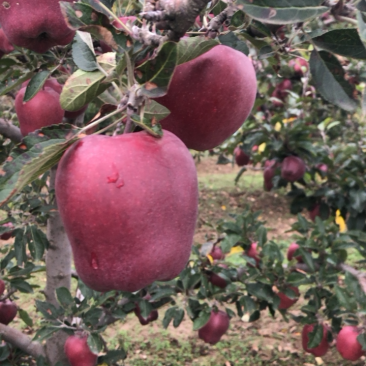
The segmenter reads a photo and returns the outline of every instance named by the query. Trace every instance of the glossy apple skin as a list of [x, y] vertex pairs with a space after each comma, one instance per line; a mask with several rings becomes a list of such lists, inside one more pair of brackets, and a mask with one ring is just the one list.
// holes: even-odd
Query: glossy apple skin
[[225, 258], [225, 254], [223, 253], [221, 248], [217, 246], [215, 246], [211, 251], [209, 254], [210, 254], [214, 261], [215, 260], [223, 260]]
[[321, 357], [325, 355], [327, 352], [329, 348], [329, 344], [327, 339], [327, 335], [328, 327], [324, 325], [323, 326], [323, 337], [321, 343], [316, 347], [310, 349], [307, 347], [308, 341], [309, 339], [308, 334], [313, 331], [315, 324], [308, 324], [306, 325], [305, 325], [302, 331], [302, 345], [305, 352], [310, 353], [317, 357]]
[[[293, 242], [295, 243], [291, 243], [288, 249], [287, 254], [287, 258], [290, 262], [293, 259], [294, 255], [294, 254], [299, 247], [300, 249], [300, 247], [297, 243]], [[298, 255], [300, 256], [296, 256], [295, 258], [299, 263], [303, 263], [302, 256]]]
[[213, 345], [219, 342], [221, 338], [227, 331], [229, 327], [230, 319], [226, 312], [220, 311], [216, 312], [212, 311], [209, 320], [203, 327], [199, 329], [198, 334], [199, 338], [205, 342]]
[[[6, 241], [4, 240], [9, 240], [13, 235], [13, 231], [9, 231], [7, 232], [6, 232], [0, 235], [0, 239]], [[4, 227], [14, 228], [14, 227], [13, 223], [9, 222], [7, 223], [2, 224], [3, 228]]]
[[362, 349], [362, 345], [358, 342], [357, 337], [360, 333], [360, 330], [355, 326], [344, 326], [339, 333], [337, 337], [337, 341], [336, 346], [338, 351], [341, 355], [343, 359], [353, 361], [355, 361], [362, 357], [365, 353]]
[[[66, 45], [71, 42], [74, 36], [75, 32], [68, 27], [61, 12], [59, 0], [37, 0], [36, 5], [33, 1], [7, 0], [8, 6], [0, 6], [0, 23], [9, 41], [15, 45], [29, 49], [39, 53], [44, 53], [52, 47], [58, 45]], [[74, 0], [65, 0], [70, 3]]]
[[53, 88], [46, 87], [42, 89], [28, 102], [23, 102], [24, 95], [27, 87], [23, 87], [16, 95], [15, 104], [15, 108], [18, 118], [22, 135], [24, 136], [36, 130], [49, 125], [58, 124], [62, 122], [64, 114], [64, 111], [61, 107], [59, 100], [59, 94], [52, 89]]
[[286, 180], [290, 182], [294, 182], [300, 179], [304, 176], [306, 169], [306, 167], [304, 161], [300, 158], [296, 156], [288, 156], [283, 160], [281, 170], [281, 177]]
[[[252, 258], [255, 259], [256, 263], [256, 267], [258, 267], [260, 262], [260, 259], [259, 254], [257, 250], [257, 243], [252, 243], [250, 247], [245, 252], [245, 253], [247, 256]], [[253, 267], [254, 266], [248, 263], [249, 266]]]
[[[285, 310], [292, 306], [293, 305], [298, 301], [298, 298], [292, 299], [291, 299], [281, 292], [280, 291], [277, 295], [280, 299], [280, 303], [278, 307], [279, 310]], [[301, 295], [300, 294], [298, 288], [293, 286], [289, 286], [290, 289], [294, 291], [297, 296]]]
[[160, 140], [143, 131], [113, 137], [96, 135], [87, 136], [70, 147], [60, 161], [56, 178], [56, 196], [59, 209], [73, 251], [75, 264], [78, 274], [85, 284], [95, 290], [104, 292], [114, 290], [134, 292], [158, 280], [162, 281], [174, 279], [184, 268], [190, 255], [197, 215], [198, 199], [197, 175], [193, 158], [182, 142], [168, 131], [164, 131], [164, 135]]
[[136, 304], [136, 308], [134, 310], [135, 315], [137, 316], [141, 325], [146, 325], [153, 321], [157, 320], [158, 318], [158, 311], [156, 310], [151, 311], [147, 318], [145, 318], [141, 315], [141, 311], [138, 305], [139, 304]]
[[97, 355], [92, 352], [89, 347], [87, 343], [87, 336], [82, 337], [75, 335], [67, 338], [64, 347], [64, 351], [66, 355], [71, 366], [95, 366], [97, 361]]
[[14, 49], [13, 45], [10, 43], [4, 32], [2, 28], [0, 28], [0, 58], [7, 54], [11, 53]]
[[307, 72], [309, 68], [309, 65], [307, 61], [302, 58], [298, 57], [300, 58], [296, 58], [289, 61], [288, 66], [292, 68], [293, 68], [294, 72], [299, 76], [304, 76], [304, 71]]
[[250, 160], [250, 156], [245, 153], [241, 148], [237, 146], [234, 150], [234, 155], [236, 164], [239, 166], [244, 166], [248, 164]]
[[17, 313], [17, 307], [11, 300], [7, 299], [5, 300], [0, 302], [0, 323], [3, 324], [8, 325], [15, 317]]
[[218, 45], [195, 59], [176, 67], [167, 95], [155, 100], [169, 109], [172, 113], [161, 121], [162, 126], [176, 135], [185, 143], [188, 148], [200, 151], [212, 149], [219, 145], [239, 129], [250, 113], [256, 97], [257, 85], [255, 72], [251, 60], [242, 53], [224, 45]]
[[5, 290], [5, 283], [4, 281], [0, 279], [0, 296], [2, 296]]

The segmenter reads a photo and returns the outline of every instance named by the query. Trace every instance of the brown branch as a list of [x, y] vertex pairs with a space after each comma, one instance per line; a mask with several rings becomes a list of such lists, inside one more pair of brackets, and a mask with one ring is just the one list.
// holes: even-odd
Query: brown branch
[[36, 358], [40, 356], [45, 356], [45, 351], [42, 345], [38, 342], [32, 341], [29, 337], [18, 330], [3, 324], [0, 324], [0, 335], [3, 340], [7, 342], [20, 349], [26, 353]]
[[349, 265], [343, 263], [338, 266], [341, 270], [342, 270], [349, 273], [355, 277], [356, 277], [364, 293], [366, 294], [366, 273], [360, 271], [354, 268]]
[[11, 123], [5, 120], [0, 118], [0, 134], [12, 140], [13, 142], [18, 143], [22, 140], [23, 137], [21, 133], [19, 128], [15, 126]]

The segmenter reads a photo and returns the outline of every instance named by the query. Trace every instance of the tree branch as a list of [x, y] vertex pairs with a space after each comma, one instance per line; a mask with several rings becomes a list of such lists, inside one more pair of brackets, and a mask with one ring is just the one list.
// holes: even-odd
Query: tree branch
[[35, 342], [31, 340], [28, 336], [24, 334], [20, 331], [3, 324], [0, 324], [0, 335], [3, 340], [7, 342], [20, 349], [26, 353], [36, 358], [40, 356], [45, 356], [45, 352], [43, 346], [39, 342]]
[[354, 268], [349, 265], [343, 263], [339, 265], [339, 268], [346, 272], [350, 273], [352, 275], [357, 278], [362, 289], [365, 294], [366, 294], [366, 273], [360, 271]]
[[6, 120], [0, 118], [0, 134], [12, 140], [13, 142], [18, 143], [22, 140], [23, 137], [21, 133], [19, 128], [15, 126], [11, 123], [6, 121]]

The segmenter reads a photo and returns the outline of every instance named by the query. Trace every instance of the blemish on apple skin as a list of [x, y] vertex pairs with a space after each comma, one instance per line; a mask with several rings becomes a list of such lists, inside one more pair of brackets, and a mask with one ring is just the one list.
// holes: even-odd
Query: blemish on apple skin
[[117, 186], [115, 187], [120, 188], [124, 186], [124, 182], [122, 179], [120, 182], [115, 185]]
[[96, 253], [91, 253], [91, 265], [93, 269], [97, 270], [99, 268], [97, 258], [95, 254]]
[[119, 177], [119, 174], [116, 172], [112, 174], [113, 175], [107, 177], [107, 183], [116, 183]]

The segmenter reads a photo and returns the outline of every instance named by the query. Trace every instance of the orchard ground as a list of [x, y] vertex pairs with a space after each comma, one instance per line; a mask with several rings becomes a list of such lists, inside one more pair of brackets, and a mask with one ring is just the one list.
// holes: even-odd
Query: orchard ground
[[[192, 330], [192, 322], [186, 318], [177, 329], [171, 325], [164, 331], [161, 322], [165, 310], [161, 309], [159, 315], [160, 319], [146, 326], [141, 326], [133, 313], [129, 315], [124, 323], [109, 327], [106, 331], [106, 338], [111, 349], [120, 345], [128, 350], [128, 357], [125, 362], [124, 366], [140, 366], [148, 364], [154, 366], [250, 366], [268, 365], [305, 366], [329, 365], [334, 366], [365, 365], [365, 357], [357, 362], [345, 362], [339, 355], [334, 346], [323, 358], [316, 358], [303, 352], [301, 344], [301, 326], [292, 320], [286, 322], [278, 312], [274, 320], [267, 311], [263, 311], [259, 320], [252, 323], [238, 317], [231, 319], [229, 331], [216, 346], [211, 346], [198, 339], [197, 332]], [[292, 241], [290, 229], [296, 218], [289, 213], [289, 204], [285, 190], [269, 192], [264, 192], [263, 187], [262, 171], [254, 170], [250, 167], [241, 178], [237, 186], [233, 182], [240, 168], [231, 164], [216, 165], [217, 157], [209, 157], [204, 154], [197, 163], [200, 190], [199, 217], [194, 241], [196, 245], [202, 244], [215, 235], [214, 227], [218, 220], [228, 218], [230, 213], [239, 213], [248, 206], [254, 211], [262, 210], [261, 219], [265, 220], [269, 238], [278, 241], [285, 254], [288, 246]], [[45, 300], [40, 291], [44, 286], [46, 280], [41, 272], [33, 282], [40, 286], [35, 295], [18, 294], [17, 304], [28, 312], [36, 325], [40, 320], [35, 311], [33, 299]], [[31, 335], [32, 331], [17, 316], [12, 325]], [[290, 309], [290, 313], [299, 316], [303, 298]], [[350, 255], [350, 263], [354, 264], [361, 258], [355, 252]], [[303, 294], [307, 288], [300, 286], [300, 290]], [[178, 301], [184, 300], [178, 297]]]

